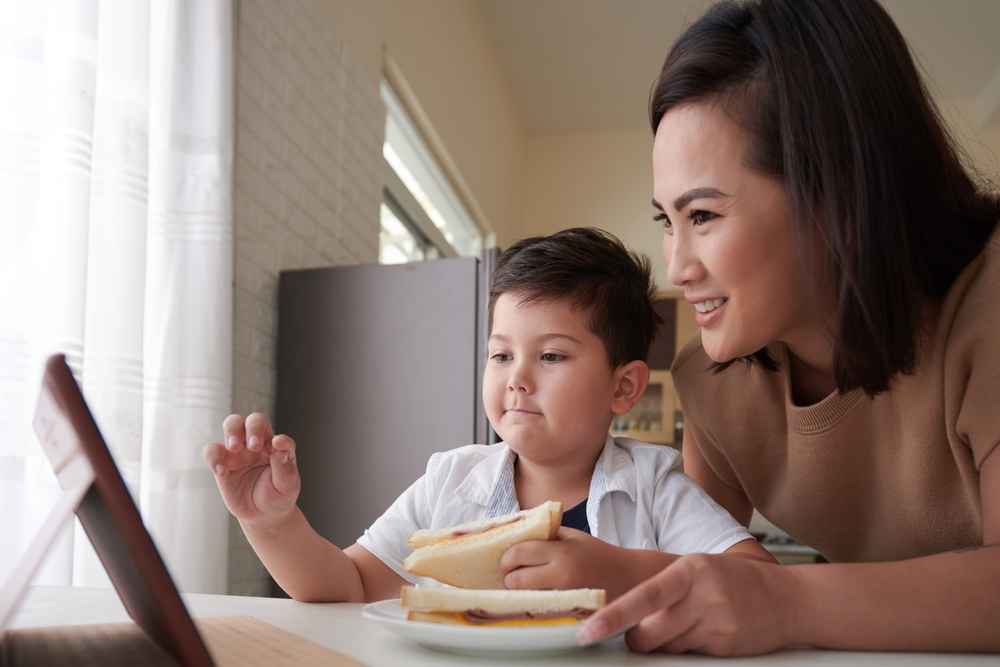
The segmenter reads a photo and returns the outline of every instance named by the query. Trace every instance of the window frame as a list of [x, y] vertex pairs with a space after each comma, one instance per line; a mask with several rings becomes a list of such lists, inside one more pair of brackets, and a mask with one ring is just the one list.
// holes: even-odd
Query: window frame
[[[443, 257], [479, 256], [492, 238], [473, 217], [439, 162], [438, 157], [430, 148], [389, 80], [383, 77], [380, 83], [380, 91], [386, 110], [386, 127], [383, 145], [383, 175], [384, 193], [388, 193], [404, 211], [416, 229], [427, 238]], [[392, 166], [387, 156], [387, 147], [389, 153], [402, 163], [433, 211], [426, 209]]]

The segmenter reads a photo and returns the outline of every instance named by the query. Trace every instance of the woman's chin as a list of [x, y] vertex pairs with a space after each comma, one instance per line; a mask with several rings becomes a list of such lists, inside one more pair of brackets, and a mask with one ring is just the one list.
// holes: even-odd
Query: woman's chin
[[706, 336], [703, 331], [702, 338], [702, 346], [706, 354], [713, 362], [721, 364], [729, 362], [742, 357], [751, 355], [755, 350], [744, 351], [731, 345], [722, 343], [718, 341], [714, 341], [712, 336]]

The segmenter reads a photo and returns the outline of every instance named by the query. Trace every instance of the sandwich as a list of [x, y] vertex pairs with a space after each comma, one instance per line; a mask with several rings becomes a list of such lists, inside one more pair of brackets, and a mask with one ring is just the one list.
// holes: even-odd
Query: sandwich
[[605, 590], [599, 589], [543, 590], [483, 590], [437, 587], [424, 587], [404, 586], [401, 590], [401, 606], [407, 610], [407, 620], [484, 627], [544, 627], [579, 623], [603, 606], [606, 600]]
[[444, 529], [416, 531], [407, 541], [414, 550], [404, 561], [404, 568], [412, 574], [429, 577], [450, 585], [465, 588], [488, 589], [503, 589], [504, 585], [499, 563], [504, 550], [517, 543], [530, 540], [550, 540], [556, 537], [562, 518], [562, 503], [553, 501], [548, 501], [531, 509], [496, 518], [471, 522]]

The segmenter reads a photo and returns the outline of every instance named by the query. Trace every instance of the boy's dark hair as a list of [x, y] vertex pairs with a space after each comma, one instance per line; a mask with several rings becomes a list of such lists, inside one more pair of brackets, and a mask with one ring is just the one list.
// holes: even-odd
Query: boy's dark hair
[[517, 242], [500, 255], [492, 281], [489, 305], [489, 323], [492, 330], [494, 305], [503, 293], [517, 293], [523, 297], [521, 303], [542, 300], [566, 300], [590, 313], [590, 328], [604, 343], [612, 369], [637, 359], [645, 361], [658, 324], [662, 321], [651, 306], [655, 292], [648, 258], [627, 249], [621, 241], [609, 233], [595, 228], [570, 228], [550, 235], [526, 238]]
[[[825, 265], [817, 268], [833, 278], [837, 301], [834, 328], [834, 374], [841, 393], [861, 386], [870, 396], [886, 390], [894, 374], [914, 371], [923, 305], [942, 299], [962, 269], [982, 250], [1000, 215], [1000, 199], [979, 189], [961, 164], [960, 153], [923, 84], [903, 38], [886, 11], [875, 0], [756, 0], [719, 2], [684, 32], [669, 52], [650, 98], [650, 120], [654, 134], [669, 109], [697, 102], [717, 103], [751, 135], [746, 165], [782, 181], [790, 197], [792, 214], [803, 248], [822, 245]], [[743, 359], [777, 367], [764, 349]]]

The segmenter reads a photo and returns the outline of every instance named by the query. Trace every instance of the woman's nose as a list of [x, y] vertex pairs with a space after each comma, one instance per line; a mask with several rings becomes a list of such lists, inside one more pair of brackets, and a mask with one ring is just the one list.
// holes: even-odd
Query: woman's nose
[[684, 238], [665, 236], [663, 244], [664, 260], [667, 265], [667, 278], [670, 283], [679, 287], [698, 280], [702, 271], [701, 265], [688, 240]]

